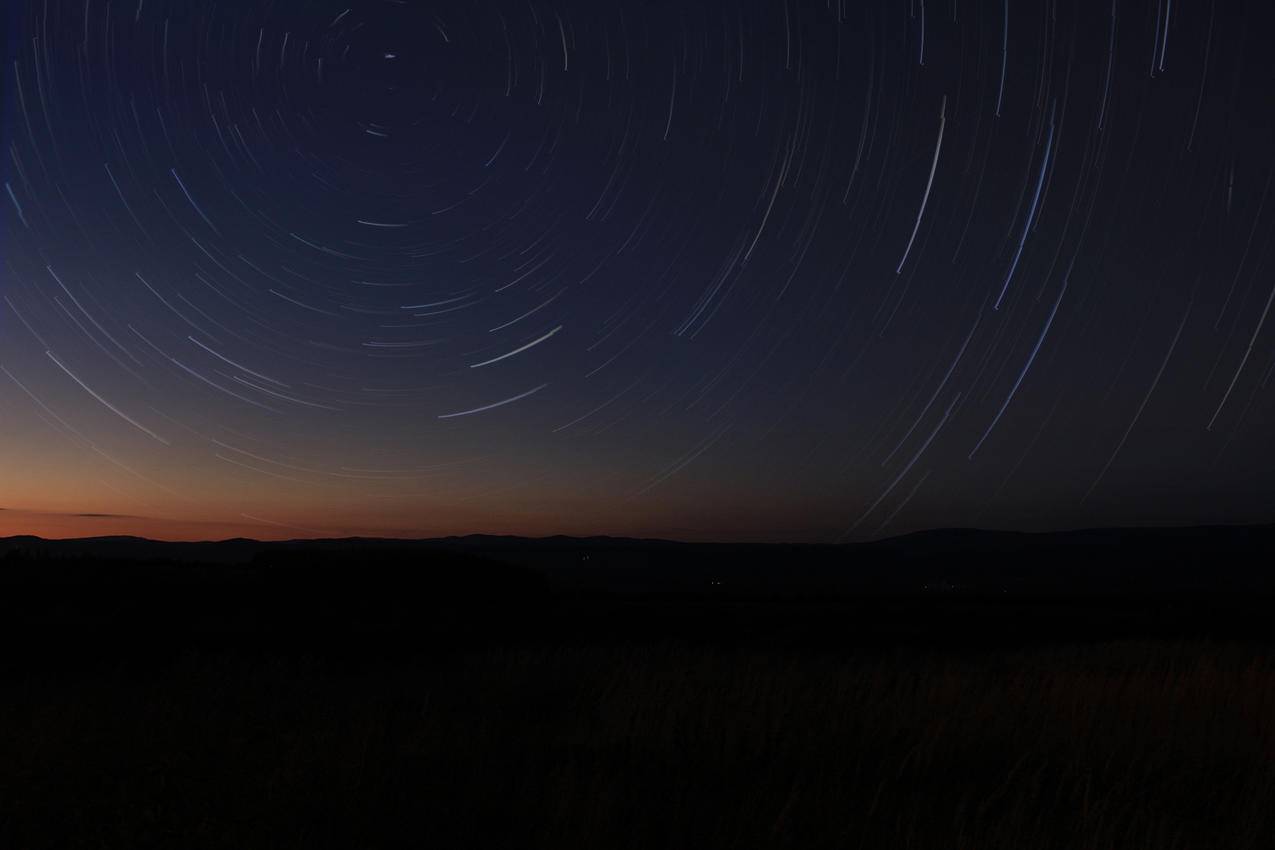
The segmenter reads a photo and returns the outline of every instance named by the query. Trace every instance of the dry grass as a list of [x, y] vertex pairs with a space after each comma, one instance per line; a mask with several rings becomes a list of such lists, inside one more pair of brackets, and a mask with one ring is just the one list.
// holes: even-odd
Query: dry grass
[[8, 677], [0, 707], [0, 847], [312, 848], [316, 847], [647, 848], [1056, 848], [1275, 848], [1275, 657], [1265, 647], [1195, 642], [1131, 643], [976, 652], [911, 649], [815, 653], [725, 649], [669, 643], [589, 647], [495, 648], [359, 671], [293, 655], [190, 654], [163, 669], [139, 672], [124, 664], [55, 675]]

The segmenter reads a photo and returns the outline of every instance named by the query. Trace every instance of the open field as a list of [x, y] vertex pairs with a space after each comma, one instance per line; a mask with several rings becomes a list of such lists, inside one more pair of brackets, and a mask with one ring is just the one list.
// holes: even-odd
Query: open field
[[6, 847], [542, 847], [1157, 848], [1259, 848], [1275, 846], [1275, 658], [1268, 646], [1190, 640], [962, 649], [916, 646], [787, 650], [673, 641], [487, 647], [377, 659], [286, 651], [194, 650], [143, 662], [129, 652], [51, 671], [8, 670], [0, 716], [0, 839]]
[[863, 549], [690, 547], [656, 541], [471, 539], [422, 543], [323, 542], [271, 548], [250, 542], [158, 545], [143, 541], [11, 542], [0, 573], [0, 848], [547, 848], [888, 848], [998, 850], [1275, 848], [1275, 604], [1268, 558], [1275, 534], [1264, 528], [1027, 537], [957, 533], [906, 538]]

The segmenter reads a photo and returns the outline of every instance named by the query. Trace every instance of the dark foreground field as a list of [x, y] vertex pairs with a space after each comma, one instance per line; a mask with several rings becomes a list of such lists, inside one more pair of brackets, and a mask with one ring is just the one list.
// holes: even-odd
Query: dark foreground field
[[1256, 592], [1069, 599], [986, 593], [808, 598], [583, 592], [499, 567], [484, 575], [512, 592], [451, 582], [443, 600], [385, 579], [373, 595], [338, 569], [305, 590], [289, 562], [229, 572], [11, 557], [2, 579], [8, 624], [0, 661], [0, 847], [219, 848], [1015, 848], [1275, 848], [1275, 656], [1267, 598]]
[[311, 656], [193, 652], [160, 669], [137, 671], [124, 659], [74, 673], [9, 678], [0, 710], [0, 833], [5, 847], [232, 848], [396, 847], [695, 848], [779, 847], [952, 848], [1267, 848], [1275, 846], [1275, 662], [1263, 647], [1194, 642], [1123, 642], [971, 653], [919, 648], [816, 654], [665, 643], [488, 649], [359, 669]]

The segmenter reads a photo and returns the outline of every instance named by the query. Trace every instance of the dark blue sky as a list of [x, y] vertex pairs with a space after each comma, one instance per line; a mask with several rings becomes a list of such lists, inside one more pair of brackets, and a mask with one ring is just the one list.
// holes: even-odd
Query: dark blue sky
[[1267, 53], [1272, 11], [1260, 2], [627, 3], [623, 2], [109, 3], [17, 3], [6, 11], [0, 297], [0, 533], [135, 533], [174, 537], [566, 532], [733, 539], [851, 540], [946, 524], [1033, 528], [1117, 524], [1269, 521], [1275, 501], [1271, 322], [1275, 76]]

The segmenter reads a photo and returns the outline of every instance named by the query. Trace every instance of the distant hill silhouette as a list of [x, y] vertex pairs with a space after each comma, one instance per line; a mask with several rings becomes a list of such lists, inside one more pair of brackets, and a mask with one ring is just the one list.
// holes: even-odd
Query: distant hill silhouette
[[[1147, 592], [1175, 590], [1275, 590], [1275, 525], [1167, 528], [1116, 528], [1036, 533], [941, 528], [867, 543], [832, 545], [700, 543], [609, 537], [524, 537], [479, 535], [413, 540], [361, 538], [264, 542], [239, 538], [212, 542], [163, 542], [134, 537], [104, 537], [58, 540], [24, 537], [0, 538], [0, 558], [10, 553], [27, 558], [176, 563], [309, 569], [310, 581], [348, 569], [366, 577], [377, 571], [400, 573], [431, 563], [435, 577], [454, 569], [458, 575], [448, 581], [457, 588], [483, 582], [469, 579], [499, 564], [529, 568], [557, 586], [621, 592], [682, 592], [717, 588], [721, 592], [860, 592], [864, 591], [923, 592], [942, 584], [950, 590], [1062, 593]], [[513, 573], [492, 573], [486, 587], [513, 580]]]
[[204, 543], [171, 543], [124, 536], [53, 541], [28, 536], [0, 539], [0, 613], [9, 629], [83, 630], [153, 636], [206, 632], [287, 636], [393, 632], [454, 640], [506, 633], [623, 635], [626, 629], [672, 635], [804, 630], [816, 640], [843, 639], [850, 629], [863, 633], [1001, 634], [1050, 626], [1077, 633], [1102, 629], [1244, 629], [1269, 627], [1275, 587], [1275, 526], [1147, 529], [1098, 529], [1042, 534], [946, 529], [851, 545], [712, 544], [602, 537], [536, 539], [480, 535], [422, 540], [352, 539], [268, 542], [239, 539]]

